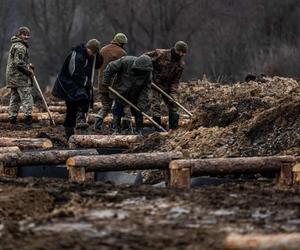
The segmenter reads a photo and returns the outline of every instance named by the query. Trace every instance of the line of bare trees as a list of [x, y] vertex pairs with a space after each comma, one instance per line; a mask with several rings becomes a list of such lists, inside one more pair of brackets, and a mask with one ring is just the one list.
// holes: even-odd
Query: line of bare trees
[[9, 39], [15, 33], [18, 26], [27, 25], [32, 29], [31, 49], [30, 53], [33, 62], [37, 67], [37, 74], [45, 85], [51, 84], [59, 70], [64, 58], [72, 46], [85, 42], [91, 38], [98, 38], [103, 45], [108, 43], [116, 32], [125, 32], [129, 39], [129, 43], [127, 47], [129, 54], [136, 55], [155, 48], [169, 48], [178, 40], [186, 40], [190, 46], [190, 52], [186, 58], [187, 64], [184, 79], [188, 80], [201, 78], [205, 74], [211, 81], [230, 82], [243, 80], [246, 73], [264, 73], [270, 75], [279, 75], [295, 77], [300, 77], [300, 0], [213, 0], [94, 0], [2, 0], [0, 3], [0, 22], [2, 29], [0, 36], [0, 80], [4, 84], [7, 51], [10, 45]]

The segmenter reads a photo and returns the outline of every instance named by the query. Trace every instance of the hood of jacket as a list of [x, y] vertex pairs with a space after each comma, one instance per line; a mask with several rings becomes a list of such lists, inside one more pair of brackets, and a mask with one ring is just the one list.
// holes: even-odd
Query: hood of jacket
[[153, 69], [152, 61], [150, 57], [146, 55], [142, 55], [138, 57], [137, 57], [134, 62], [132, 66], [132, 69], [135, 69], [143, 71], [152, 71]]
[[12, 37], [11, 38], [11, 42], [12, 44], [17, 43], [21, 43], [25, 45], [27, 47], [28, 47], [28, 43], [24, 41], [20, 38], [18, 36], [14, 36]]

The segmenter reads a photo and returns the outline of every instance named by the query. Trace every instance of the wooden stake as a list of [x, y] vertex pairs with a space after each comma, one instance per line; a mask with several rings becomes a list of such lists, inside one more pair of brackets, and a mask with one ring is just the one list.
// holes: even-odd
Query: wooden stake
[[292, 172], [293, 170], [293, 185], [300, 185], [300, 165], [299, 163], [294, 166], [293, 167]]
[[169, 165], [170, 173], [170, 187], [177, 188], [187, 188], [187, 189], [191, 187], [191, 169], [188, 167], [184, 167], [178, 166], [177, 161], [171, 161]]

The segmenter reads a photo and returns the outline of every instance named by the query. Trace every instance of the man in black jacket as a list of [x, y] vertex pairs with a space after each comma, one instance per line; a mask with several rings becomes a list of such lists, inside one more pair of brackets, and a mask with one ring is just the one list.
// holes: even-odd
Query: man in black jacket
[[102, 62], [102, 58], [99, 53], [100, 49], [100, 42], [95, 39], [91, 39], [86, 44], [82, 44], [73, 48], [70, 54], [66, 58], [52, 91], [52, 95], [65, 101], [67, 109], [64, 125], [65, 129], [65, 135], [67, 139], [75, 133], [76, 120], [78, 112], [87, 113], [89, 109], [91, 96], [90, 95], [92, 76], [93, 61], [95, 56], [96, 58], [95, 69], [100, 69]]

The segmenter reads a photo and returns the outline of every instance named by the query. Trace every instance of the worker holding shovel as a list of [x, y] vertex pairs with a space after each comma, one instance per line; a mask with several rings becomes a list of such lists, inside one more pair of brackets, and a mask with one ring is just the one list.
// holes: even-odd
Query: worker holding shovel
[[[183, 72], [184, 68], [184, 63], [182, 59], [187, 53], [188, 47], [186, 43], [182, 41], [177, 41], [173, 48], [169, 49], [157, 49], [145, 54], [152, 58], [153, 64], [153, 80], [154, 84], [152, 84], [153, 89], [152, 94], [152, 107], [153, 119], [159, 124], [161, 124], [161, 108], [160, 110], [161, 101], [163, 100], [167, 106], [169, 113], [169, 129], [174, 129], [178, 128], [179, 120], [178, 107], [185, 108], [181, 105], [177, 105], [179, 103], [175, 101], [178, 97], [178, 92], [179, 82]], [[191, 113], [184, 109], [185, 112], [191, 117]]]
[[74, 47], [66, 59], [59, 74], [52, 91], [52, 95], [65, 101], [67, 109], [64, 123], [65, 131], [65, 135], [67, 139], [75, 133], [76, 120], [79, 111], [83, 115], [81, 123], [86, 123], [86, 114], [89, 110], [91, 98], [92, 76], [95, 69], [99, 69], [102, 63], [102, 58], [99, 53], [100, 49], [100, 42], [95, 39], [91, 39], [86, 44], [82, 44], [76, 47]]
[[7, 87], [11, 89], [11, 92], [9, 108], [9, 119], [10, 123], [14, 126], [18, 126], [17, 119], [18, 113], [21, 105], [22, 105], [25, 118], [24, 119], [24, 124], [25, 128], [31, 128], [32, 122], [32, 116], [33, 102], [32, 89], [33, 65], [29, 63], [28, 42], [30, 35], [30, 31], [28, 27], [20, 27], [17, 34], [10, 39], [12, 44], [9, 51], [6, 72], [6, 83]]

